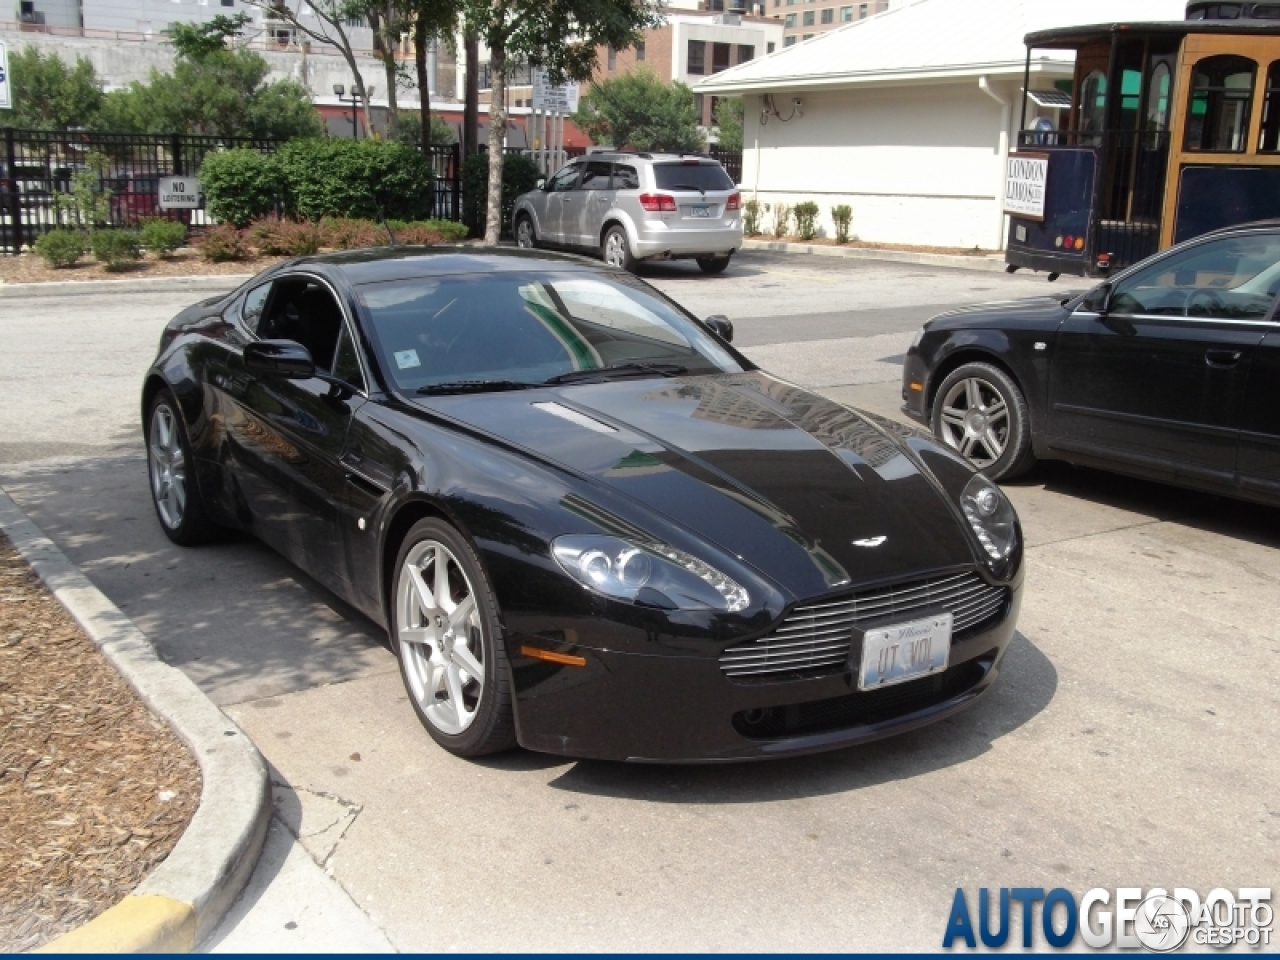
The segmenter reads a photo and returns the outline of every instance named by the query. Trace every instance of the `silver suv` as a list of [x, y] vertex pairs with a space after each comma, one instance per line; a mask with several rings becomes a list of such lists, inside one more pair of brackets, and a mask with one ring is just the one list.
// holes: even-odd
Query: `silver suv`
[[596, 250], [608, 263], [631, 271], [640, 260], [694, 258], [705, 273], [721, 273], [729, 265], [731, 255], [742, 246], [741, 195], [720, 163], [700, 155], [601, 152], [574, 159], [535, 190], [516, 198], [512, 227], [518, 246], [528, 248], [545, 244]]

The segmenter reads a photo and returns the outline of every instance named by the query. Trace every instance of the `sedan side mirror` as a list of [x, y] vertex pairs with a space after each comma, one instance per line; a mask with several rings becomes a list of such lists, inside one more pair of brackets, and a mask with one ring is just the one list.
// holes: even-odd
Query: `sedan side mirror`
[[704, 322], [706, 326], [722, 339], [727, 342], [732, 342], [734, 334], [733, 324], [725, 315], [711, 315], [706, 318]]
[[1088, 293], [1080, 305], [1083, 310], [1096, 313], [1104, 317], [1109, 310], [1113, 284], [1109, 281], [1105, 281]]
[[290, 340], [265, 340], [249, 343], [244, 349], [245, 366], [249, 372], [262, 375], [273, 375], [291, 379], [309, 379], [315, 376], [315, 365], [309, 350], [301, 344]]

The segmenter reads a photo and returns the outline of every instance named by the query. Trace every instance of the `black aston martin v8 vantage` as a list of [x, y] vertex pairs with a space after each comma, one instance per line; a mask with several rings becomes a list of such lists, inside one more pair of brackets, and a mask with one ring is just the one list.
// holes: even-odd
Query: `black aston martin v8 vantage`
[[474, 756], [514, 746], [577, 757], [676, 762], [763, 758], [842, 747], [937, 721], [974, 702], [993, 682], [1015, 627], [1023, 579], [1021, 530], [1002, 492], [951, 450], [920, 433], [844, 407], [764, 373], [729, 345], [733, 329], [723, 317], [699, 321], [647, 284], [619, 270], [567, 255], [522, 251], [397, 248], [308, 257], [277, 264], [229, 295], [190, 306], [167, 326], [142, 396], [151, 490], [159, 521], [172, 541], [192, 545], [224, 527], [249, 530], [387, 629], [412, 706], [434, 740], [455, 754]]

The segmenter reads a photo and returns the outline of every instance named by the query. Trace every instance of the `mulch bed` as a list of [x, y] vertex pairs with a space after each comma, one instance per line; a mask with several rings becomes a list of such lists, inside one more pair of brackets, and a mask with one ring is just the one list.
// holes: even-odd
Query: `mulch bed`
[[257, 256], [241, 260], [216, 263], [205, 260], [199, 252], [192, 248], [182, 248], [169, 258], [159, 259], [150, 255], [120, 271], [110, 272], [89, 257], [68, 268], [51, 268], [37, 255], [28, 253], [12, 256], [0, 256], [0, 282], [11, 283], [104, 280], [178, 276], [241, 274], [252, 274], [285, 258], [277, 256]]
[[124, 897], [166, 857], [184, 831], [199, 804], [201, 777], [193, 757], [166, 725], [151, 714], [33, 573], [5, 537], [0, 536], [0, 952], [25, 952], [83, 924]]

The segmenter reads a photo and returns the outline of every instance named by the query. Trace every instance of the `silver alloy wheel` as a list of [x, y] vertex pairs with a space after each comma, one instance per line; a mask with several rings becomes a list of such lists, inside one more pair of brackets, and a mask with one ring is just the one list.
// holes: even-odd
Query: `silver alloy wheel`
[[148, 455], [153, 497], [161, 519], [168, 528], [175, 529], [181, 525], [186, 507], [186, 487], [185, 458], [179, 434], [179, 428], [173, 409], [162, 402], [154, 408], [149, 432]]
[[422, 540], [412, 548], [398, 577], [395, 626], [408, 685], [423, 714], [436, 729], [447, 735], [460, 735], [472, 725], [483, 695], [485, 682], [483, 628], [472, 585], [451, 550], [436, 540]]
[[531, 222], [527, 217], [522, 217], [517, 221], [516, 230], [516, 240], [518, 248], [529, 249], [534, 248], [534, 234]]
[[604, 258], [605, 262], [613, 266], [621, 268], [625, 266], [627, 255], [625, 236], [619, 231], [611, 231], [606, 238], [605, 243]]
[[944, 441], [965, 456], [978, 470], [990, 467], [1004, 454], [1009, 439], [1010, 423], [1008, 406], [1004, 399], [991, 383], [979, 378], [965, 378], [953, 384], [942, 400], [941, 425]]

